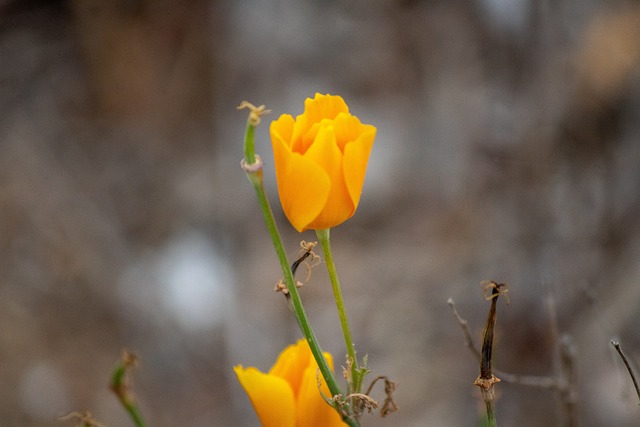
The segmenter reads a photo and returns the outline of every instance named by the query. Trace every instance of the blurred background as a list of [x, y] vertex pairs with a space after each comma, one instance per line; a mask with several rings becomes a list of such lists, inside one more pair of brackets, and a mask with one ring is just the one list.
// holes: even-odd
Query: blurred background
[[[497, 419], [504, 426], [637, 426], [640, 414], [631, 381], [609, 340], [618, 339], [632, 362], [640, 353], [640, 6], [637, 1], [553, 0], [353, 0], [349, 1], [247, 0], [1, 0], [0, 5], [0, 424], [5, 427], [74, 425], [56, 419], [67, 412], [89, 410], [100, 423], [110, 427], [132, 425], [106, 386], [123, 347], [138, 353], [141, 365], [133, 374], [135, 391], [150, 426], [257, 426], [257, 420], [231, 369], [236, 363], [268, 370], [281, 349], [301, 337], [284, 299], [272, 290], [281, 274], [252, 189], [239, 166], [246, 115], [235, 108], [244, 99], [273, 109], [257, 130], [257, 150], [266, 161], [266, 186], [292, 260], [302, 240], [315, 240], [313, 232], [297, 233], [281, 214], [272, 168], [268, 124], [282, 113], [301, 114], [305, 98], [317, 92], [343, 95], [355, 115], [379, 129], [357, 215], [332, 231], [332, 241], [356, 346], [377, 375], [387, 375], [399, 384], [395, 397], [401, 410], [386, 419], [366, 415], [363, 426], [476, 426], [484, 408], [474, 383], [479, 368], [446, 301], [453, 297], [478, 346], [489, 303], [482, 298], [482, 280], [509, 283], [509, 304], [499, 300], [494, 367], [513, 374], [545, 376], [568, 375], [559, 362], [559, 342], [569, 342], [574, 353], [576, 422], [570, 424], [558, 391], [503, 382], [498, 385]], [[321, 345], [341, 360], [344, 350], [328, 279], [321, 264], [301, 291]]]

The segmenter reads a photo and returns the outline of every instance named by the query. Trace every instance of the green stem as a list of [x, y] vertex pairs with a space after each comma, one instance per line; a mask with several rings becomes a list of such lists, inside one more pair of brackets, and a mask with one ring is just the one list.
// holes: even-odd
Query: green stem
[[348, 360], [351, 366], [351, 388], [350, 393], [359, 393], [361, 386], [361, 375], [359, 371], [355, 348], [352, 338], [340, 285], [337, 274], [335, 265], [332, 254], [330, 243], [330, 229], [324, 229], [320, 230], [316, 230], [316, 235], [322, 246], [325, 260], [333, 291], [342, 330], [346, 347]]
[[[495, 415], [494, 405], [494, 401], [493, 390], [488, 391], [493, 395], [489, 397], [485, 397], [485, 402], [487, 417], [487, 427], [497, 427], [497, 421]], [[485, 392], [483, 389], [483, 396]]]
[[129, 367], [133, 366], [134, 359], [128, 357], [130, 353], [125, 353], [127, 355], [123, 356], [123, 360], [115, 369], [112, 374], [111, 388], [129, 415], [136, 427], [145, 427], [145, 424], [133, 394], [129, 389], [126, 383], [126, 374]]
[[135, 426], [138, 427], [145, 427], [145, 425], [142, 419], [141, 413], [136, 405], [126, 405], [125, 403], [125, 408], [133, 421]]
[[[293, 309], [300, 328], [309, 346], [332, 396], [343, 395], [331, 371], [311, 326], [301, 300], [286, 254], [271, 208], [264, 189], [262, 174], [262, 169], [255, 163], [247, 163], [251, 157], [257, 160], [253, 151], [253, 129], [247, 129], [245, 136], [245, 164], [244, 168], [248, 178], [254, 187], [260, 208], [263, 214], [268, 231], [278, 257], [283, 274], [285, 283], [290, 296]], [[359, 422], [350, 416], [350, 409], [347, 405], [342, 408], [346, 413], [340, 411], [343, 421], [351, 427], [359, 427]], [[249, 122], [246, 128], [254, 128]]]
[[252, 165], [256, 163], [254, 141], [254, 134], [255, 126], [248, 124], [245, 131], [244, 156], [245, 161], [248, 165]]

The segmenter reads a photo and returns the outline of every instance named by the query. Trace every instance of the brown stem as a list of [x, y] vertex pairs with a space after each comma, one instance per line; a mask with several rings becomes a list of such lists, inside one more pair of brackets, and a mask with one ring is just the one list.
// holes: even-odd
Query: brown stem
[[493, 387], [496, 383], [500, 382], [500, 379], [494, 376], [492, 370], [492, 358], [494, 331], [497, 318], [496, 311], [497, 301], [498, 297], [507, 291], [501, 291], [501, 287], [506, 287], [506, 285], [497, 283], [492, 281], [485, 284], [485, 290], [491, 290], [491, 295], [484, 297], [491, 300], [491, 305], [483, 333], [483, 342], [481, 351], [480, 370], [480, 376], [475, 380], [474, 384], [480, 387], [486, 407], [488, 427], [497, 427], [497, 423], [494, 410], [495, 394]]

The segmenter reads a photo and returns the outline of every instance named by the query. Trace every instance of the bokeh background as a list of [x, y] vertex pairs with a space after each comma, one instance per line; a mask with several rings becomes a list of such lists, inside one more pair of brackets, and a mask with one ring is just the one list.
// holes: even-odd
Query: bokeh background
[[[280, 212], [272, 169], [268, 122], [283, 113], [301, 114], [304, 100], [316, 92], [342, 94], [354, 114], [379, 129], [357, 215], [332, 231], [332, 242], [359, 355], [367, 353], [374, 375], [388, 375], [399, 384], [395, 397], [401, 411], [382, 421], [376, 414], [364, 418], [365, 426], [475, 426], [484, 409], [473, 383], [479, 368], [446, 301], [453, 298], [478, 344], [489, 303], [482, 299], [482, 280], [509, 283], [509, 303], [499, 302], [494, 366], [508, 373], [543, 376], [565, 375], [558, 357], [560, 341], [572, 344], [576, 422], [567, 424], [562, 395], [553, 390], [503, 382], [498, 385], [497, 418], [504, 426], [638, 426], [640, 414], [631, 381], [609, 341], [617, 338], [633, 362], [640, 353], [640, 5], [636, 1], [554, 0], [242, 0], [0, 0], [0, 426], [72, 426], [55, 418], [67, 412], [88, 410], [106, 427], [131, 425], [106, 385], [123, 347], [138, 353], [141, 365], [133, 374], [135, 391], [150, 426], [256, 426], [257, 420], [231, 369], [236, 363], [268, 369], [281, 349], [301, 336], [281, 295], [272, 291], [281, 273], [250, 186], [239, 166], [246, 115], [235, 108], [244, 99], [274, 110], [257, 131], [258, 152], [266, 159], [266, 185], [292, 259], [301, 240], [315, 240], [312, 232], [297, 234]], [[340, 359], [344, 350], [327, 276], [320, 265], [301, 292], [322, 346]]]

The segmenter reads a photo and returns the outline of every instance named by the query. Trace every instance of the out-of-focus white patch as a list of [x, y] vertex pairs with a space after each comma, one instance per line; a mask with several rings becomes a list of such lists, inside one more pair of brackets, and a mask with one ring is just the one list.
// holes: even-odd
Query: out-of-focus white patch
[[500, 30], [506, 30], [512, 32], [520, 32], [526, 30], [526, 21], [530, 11], [531, 6], [529, 0], [480, 0], [480, 3], [486, 16], [491, 23]]
[[38, 362], [27, 369], [20, 379], [19, 390], [21, 404], [25, 412], [35, 419], [46, 420], [50, 421], [54, 419], [66, 410], [70, 410], [71, 406], [66, 381], [62, 374], [54, 367], [50, 363], [44, 362]]
[[140, 309], [144, 310], [158, 321], [163, 321], [162, 317], [169, 317], [176, 322], [187, 331], [196, 331], [210, 328], [222, 323], [225, 308], [229, 303], [233, 285], [233, 277], [231, 269], [218, 249], [203, 234], [190, 231], [178, 235], [168, 241], [164, 247], [142, 259], [131, 267], [123, 276], [118, 292], [121, 298]]
[[231, 281], [231, 272], [224, 260], [212, 245], [200, 235], [192, 233], [180, 237], [169, 244], [162, 255], [162, 261], [159, 266], [159, 274], [163, 281], [163, 302], [168, 310], [185, 329], [199, 329], [209, 327], [221, 322], [227, 299], [226, 294], [233, 285]]

